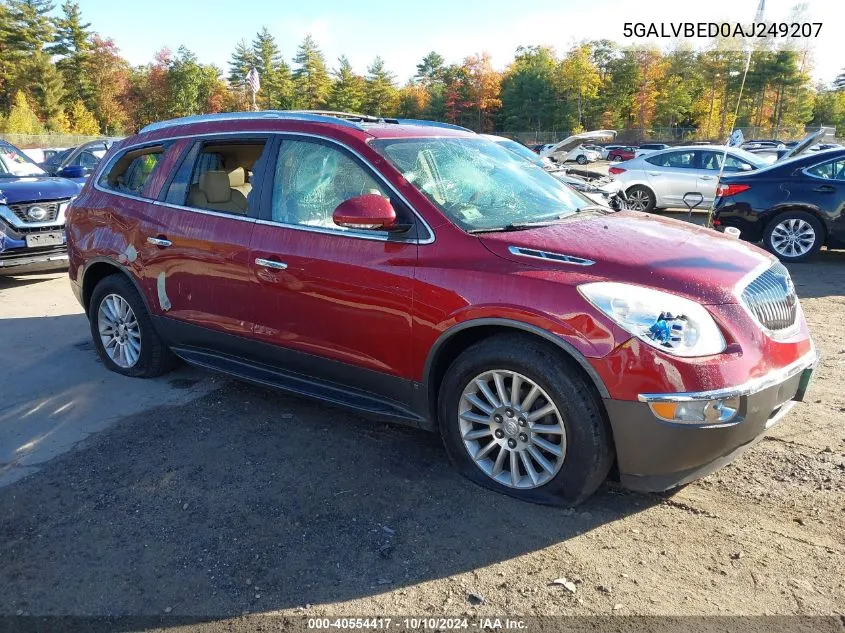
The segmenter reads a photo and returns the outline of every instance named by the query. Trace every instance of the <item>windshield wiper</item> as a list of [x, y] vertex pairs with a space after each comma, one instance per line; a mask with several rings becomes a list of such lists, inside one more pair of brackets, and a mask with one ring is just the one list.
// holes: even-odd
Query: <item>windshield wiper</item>
[[473, 234], [492, 232], [506, 232], [524, 230], [552, 225], [563, 219], [571, 217], [574, 214], [564, 214], [541, 220], [526, 222], [520, 222], [510, 223], [503, 226], [491, 227], [487, 227], [467, 230], [468, 233]]
[[587, 205], [576, 209], [576, 213], [579, 213], [587, 211], [594, 211], [601, 212], [605, 214], [613, 212], [613, 210], [600, 205]]

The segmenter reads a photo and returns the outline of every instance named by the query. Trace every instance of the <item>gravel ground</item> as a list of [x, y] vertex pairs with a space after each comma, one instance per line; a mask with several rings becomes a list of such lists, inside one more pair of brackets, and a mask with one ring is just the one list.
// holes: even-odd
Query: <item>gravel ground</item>
[[[319, 404], [231, 382], [190, 404], [164, 406], [127, 417], [46, 464], [40, 471], [0, 490], [0, 615], [190, 615], [213, 619], [239, 616], [245, 612], [320, 615], [437, 614], [441, 615], [668, 614], [774, 614], [845, 615], [845, 389], [845, 253], [824, 251], [813, 263], [791, 267], [816, 343], [824, 355], [807, 400], [733, 465], [669, 495], [633, 494], [608, 483], [587, 503], [574, 511], [528, 505], [478, 488], [454, 474], [436, 436], [377, 423]], [[165, 377], [176, 388], [191, 389], [193, 380], [178, 373]]]

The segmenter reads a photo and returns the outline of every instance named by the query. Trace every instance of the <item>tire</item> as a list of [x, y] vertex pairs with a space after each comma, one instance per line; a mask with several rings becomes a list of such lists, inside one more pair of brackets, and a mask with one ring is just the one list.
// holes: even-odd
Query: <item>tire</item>
[[764, 232], [763, 241], [765, 247], [783, 262], [799, 262], [806, 261], [819, 251], [824, 242], [825, 232], [822, 223], [813, 215], [804, 211], [788, 211], [778, 215], [769, 222]]
[[620, 155], [616, 154], [610, 157], [610, 162], [614, 162], [614, 163], [623, 161], [622, 160], [622, 158]]
[[[176, 359], [156, 332], [141, 296], [128, 278], [121, 274], [113, 274], [101, 280], [93, 290], [89, 310], [89, 323], [94, 346], [104, 365], [112, 371], [129, 377], [150, 378], [164, 374], [174, 367]], [[113, 326], [118, 322], [125, 325], [120, 334], [126, 342], [122, 345], [116, 343], [109, 348], [115, 350], [120, 346], [127, 350], [116, 359], [106, 349], [106, 345], [101, 335], [101, 324], [104, 328], [103, 332], [118, 332], [118, 327]], [[120, 313], [125, 304], [131, 312]]]
[[579, 165], [583, 165], [587, 163], [588, 161], [586, 156], [582, 154], [576, 157], [576, 161]]
[[656, 207], [656, 198], [653, 192], [647, 187], [640, 185], [636, 185], [626, 189], [626, 195], [628, 198], [628, 208], [634, 210], [646, 212], [652, 212]]
[[[467, 348], [450, 366], [441, 383], [438, 406], [440, 432], [450, 459], [460, 473], [481, 486], [530, 502], [549, 505], [576, 505], [590, 496], [605, 480], [614, 462], [612, 435], [600, 400], [593, 387], [561, 353], [542, 342], [520, 334], [503, 334], [486, 339]], [[472, 395], [492, 411], [488, 413], [468, 401], [465, 393], [479, 389], [475, 379], [481, 376], [494, 398], [498, 398], [498, 388], [491, 374], [494, 370], [502, 371], [504, 394], [511, 398], [514, 374], [520, 374], [519, 400], [529, 406], [523, 411], [509, 402], [495, 409], [481, 390]], [[551, 404], [558, 409], [520, 426], [519, 421]], [[528, 451], [532, 448], [548, 463], [546, 470]], [[512, 476], [511, 453], [516, 453], [518, 478]], [[538, 436], [545, 446], [556, 445], [558, 457], [539, 445]], [[537, 479], [530, 475], [521, 454], [531, 463]], [[529, 431], [540, 428], [557, 430], [554, 435]], [[539, 395], [529, 404], [530, 393], [536, 385]], [[511, 441], [517, 450], [505, 449]], [[514, 417], [506, 417], [511, 406]], [[477, 418], [486, 418], [489, 422], [477, 422]], [[503, 421], [498, 425], [496, 415]], [[479, 458], [486, 448], [486, 456]]]

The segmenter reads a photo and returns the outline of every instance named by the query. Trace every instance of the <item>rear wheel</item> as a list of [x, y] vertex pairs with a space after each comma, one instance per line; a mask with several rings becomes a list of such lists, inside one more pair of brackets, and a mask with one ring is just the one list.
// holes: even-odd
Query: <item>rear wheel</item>
[[114, 372], [133, 377], [153, 377], [168, 372], [175, 363], [175, 358], [156, 332], [142, 300], [131, 281], [121, 274], [115, 274], [104, 278], [94, 287], [89, 308], [89, 322], [94, 345], [105, 366]]
[[441, 431], [449, 457], [462, 474], [482, 486], [528, 501], [545, 504], [574, 505], [589, 497], [605, 479], [613, 463], [612, 440], [602, 407], [585, 379], [550, 347], [520, 335], [500, 335], [477, 343], [463, 352], [449, 368], [442, 382], [439, 404], [439, 416]]
[[794, 211], [781, 214], [774, 218], [767, 226], [764, 235], [764, 246], [784, 262], [797, 262], [806, 260], [816, 253], [822, 246], [824, 231], [822, 224], [817, 218], [809, 213], [801, 211]]
[[635, 185], [626, 190], [626, 195], [628, 199], [628, 207], [633, 210], [649, 212], [655, 209], [656, 205], [656, 199], [654, 194], [651, 190], [644, 186], [639, 185]]
[[610, 162], [620, 162], [622, 161], [622, 157], [620, 155], [616, 154], [615, 154], [610, 157]]
[[577, 156], [576, 161], [578, 164], [583, 165], [587, 163], [588, 161], [586, 156], [582, 154]]

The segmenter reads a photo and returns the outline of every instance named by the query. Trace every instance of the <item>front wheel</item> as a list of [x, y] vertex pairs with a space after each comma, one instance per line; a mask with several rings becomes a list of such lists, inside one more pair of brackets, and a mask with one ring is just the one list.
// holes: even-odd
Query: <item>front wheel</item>
[[612, 439], [602, 407], [589, 384], [556, 350], [522, 335], [500, 335], [475, 344], [462, 353], [450, 367], [443, 379], [439, 401], [439, 422], [447, 453], [458, 470], [475, 483], [524, 500], [543, 504], [574, 505], [589, 497], [605, 479], [613, 463]]
[[822, 247], [824, 230], [821, 223], [815, 216], [803, 211], [793, 211], [778, 215], [770, 222], [766, 228], [763, 241], [766, 248], [784, 262], [797, 262], [807, 260]]
[[614, 163], [623, 161], [622, 160], [622, 157], [619, 155], [614, 155], [610, 158], [610, 162], [614, 162]]

